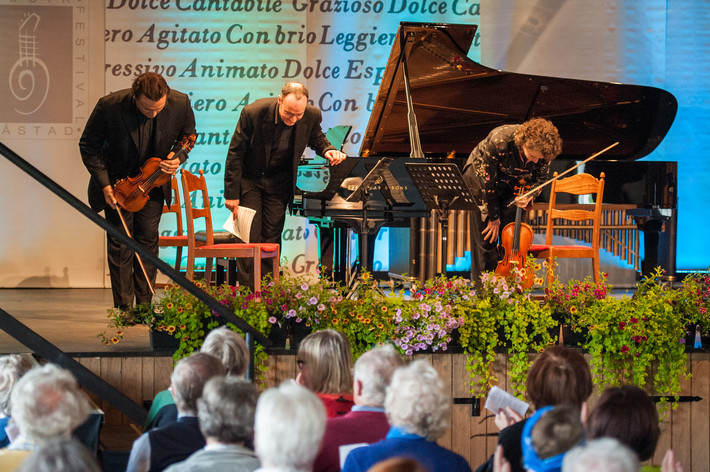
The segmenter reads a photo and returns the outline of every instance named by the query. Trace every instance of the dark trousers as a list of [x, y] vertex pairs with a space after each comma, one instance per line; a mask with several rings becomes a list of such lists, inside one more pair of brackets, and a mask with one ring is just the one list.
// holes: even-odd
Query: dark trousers
[[[152, 302], [152, 294], [138, 261], [133, 251], [107, 234], [107, 244], [108, 262], [114, 302], [114, 306], [125, 308], [133, 305], [134, 295], [136, 304], [144, 304]], [[134, 213], [122, 209], [126, 224], [134, 240], [152, 254], [158, 256], [159, 223], [162, 214], [163, 202], [161, 197], [154, 200], [151, 193], [151, 198], [142, 209]], [[121, 232], [125, 232], [117, 211], [107, 207], [105, 211], [107, 220]], [[154, 285], [157, 271], [155, 267], [144, 260], [144, 264], [150, 283]]]
[[[292, 178], [290, 174], [275, 176], [265, 176], [259, 179], [243, 179], [241, 185], [240, 205], [249, 208], [256, 210], [250, 234], [251, 242], [274, 243], [281, 244], [281, 235], [284, 227], [287, 207], [293, 197], [292, 190]], [[251, 260], [239, 257], [236, 261], [237, 271], [237, 281], [242, 285], [253, 287], [253, 264]], [[262, 264], [262, 277], [271, 270], [270, 264]]]
[[[484, 240], [482, 233], [488, 223], [488, 217], [484, 218], [480, 209], [477, 205], [471, 213], [470, 222], [471, 257], [471, 281], [479, 286], [481, 273], [495, 270], [500, 256], [499, 247], [499, 240], [494, 243]], [[505, 226], [515, 220], [517, 206], [507, 206], [509, 202], [513, 200], [514, 196], [513, 190], [502, 185], [497, 193], [500, 211], [499, 239]], [[475, 183], [470, 177], [468, 168], [464, 175], [464, 179], [470, 188]], [[473, 195], [481, 195], [477, 190], [472, 188]], [[474, 198], [475, 202], [480, 203], [478, 198]]]

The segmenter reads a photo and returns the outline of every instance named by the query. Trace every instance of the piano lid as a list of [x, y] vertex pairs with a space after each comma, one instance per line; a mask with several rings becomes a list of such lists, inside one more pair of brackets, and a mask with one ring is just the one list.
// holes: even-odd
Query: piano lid
[[656, 148], [668, 132], [677, 111], [677, 100], [668, 91], [652, 87], [520, 74], [491, 69], [473, 61], [466, 56], [478, 25], [410, 23], [402, 22], [399, 27], [360, 150], [360, 155], [409, 155], [410, 147], [407, 103], [402, 62], [406, 58], [412, 100], [424, 155], [446, 155], [453, 152], [458, 157], [465, 157], [495, 127], [505, 124], [520, 123], [532, 117], [543, 117], [552, 121], [559, 129], [563, 142], [563, 150], [558, 159], [581, 160], [617, 141], [621, 144], [596, 159], [603, 160], [635, 160], [647, 155]]

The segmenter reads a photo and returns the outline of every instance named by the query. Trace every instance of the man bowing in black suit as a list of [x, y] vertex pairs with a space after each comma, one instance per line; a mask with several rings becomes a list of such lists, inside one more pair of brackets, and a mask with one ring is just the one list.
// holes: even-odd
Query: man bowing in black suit
[[[340, 164], [347, 156], [329, 143], [321, 128], [321, 111], [316, 107], [308, 104], [308, 89], [300, 82], [290, 82], [284, 85], [278, 98], [262, 98], [243, 108], [230, 145], [225, 168], [225, 205], [236, 217], [239, 204], [256, 210], [250, 236], [251, 242], [280, 243], [287, 207], [295, 193], [297, 168], [306, 145], [328, 160], [331, 165]], [[251, 285], [251, 260], [237, 259], [238, 281], [243, 285]]]
[[[177, 143], [195, 133], [195, 118], [187, 95], [169, 88], [164, 78], [158, 74], [149, 72], [136, 77], [131, 88], [114, 92], [100, 99], [89, 118], [79, 143], [82, 159], [91, 176], [89, 187], [89, 203], [95, 211], [105, 210], [106, 219], [120, 230], [124, 231], [116, 206], [113, 186], [116, 181], [139, 174], [141, 167], [150, 157], [161, 157], [160, 171], [172, 175], [187, 157], [185, 153], [174, 154], [181, 146]], [[126, 309], [133, 305], [134, 294], [136, 304], [151, 303], [152, 291], [132, 251], [108, 234], [107, 239], [108, 262], [114, 302], [114, 306]], [[144, 207], [135, 212], [122, 211], [128, 229], [135, 241], [158, 256], [159, 225], [164, 199], [169, 203], [171, 196], [169, 180], [166, 186], [153, 188]], [[157, 269], [146, 263], [145, 268], [151, 285], [155, 283]]]

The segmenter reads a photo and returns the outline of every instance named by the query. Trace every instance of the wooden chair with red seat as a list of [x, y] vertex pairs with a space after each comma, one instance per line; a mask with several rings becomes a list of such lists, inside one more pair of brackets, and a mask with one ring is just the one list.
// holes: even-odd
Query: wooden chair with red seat
[[159, 247], [176, 247], [176, 251], [175, 270], [179, 272], [181, 268], [182, 248], [188, 246], [188, 236], [184, 233], [180, 194], [177, 177], [173, 176], [171, 182], [172, 201], [170, 205], [164, 205], [162, 215], [169, 213], [175, 214], [177, 222], [176, 227], [176, 235], [172, 236], [159, 236]]
[[[205, 277], [208, 284], [211, 280], [212, 264], [214, 258], [251, 258], [254, 263], [254, 291], [259, 293], [261, 286], [261, 259], [271, 259], [273, 278], [278, 281], [280, 268], [279, 257], [279, 244], [271, 243], [261, 243], [215, 242], [215, 237], [206, 182], [203, 171], [199, 171], [199, 177], [182, 168], [181, 174], [183, 197], [187, 230], [188, 248], [188, 256], [186, 272], [186, 277], [193, 280], [195, 262], [196, 258], [206, 258]], [[199, 218], [204, 218], [205, 225], [204, 238], [196, 238], [195, 223]], [[200, 192], [202, 201], [202, 208], [194, 208], [191, 197], [192, 192]], [[194, 200], [199, 202], [198, 197]]]
[[[592, 262], [594, 282], [600, 283], [600, 275], [599, 250], [601, 231], [601, 218], [605, 176], [603, 172], [598, 179], [589, 174], [583, 173], [566, 178], [552, 181], [549, 202], [546, 217], [546, 240], [544, 245], [533, 244], [528, 251], [537, 258], [546, 259], [548, 263], [547, 280], [549, 286], [555, 279], [554, 267], [556, 258], [590, 258]], [[591, 246], [585, 245], [553, 245], [553, 230], [570, 221], [578, 222], [585, 221], [592, 221], [592, 229]], [[576, 195], [591, 195], [594, 200], [593, 209], [586, 209], [591, 205], [566, 205], [562, 210], [557, 202], [557, 198], [560, 193]], [[557, 172], [553, 177], [557, 178]]]

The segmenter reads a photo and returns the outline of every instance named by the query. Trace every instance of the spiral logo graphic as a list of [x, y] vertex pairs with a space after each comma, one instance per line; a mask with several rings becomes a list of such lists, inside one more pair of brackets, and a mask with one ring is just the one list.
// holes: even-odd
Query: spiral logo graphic
[[44, 103], [49, 93], [49, 72], [45, 63], [37, 57], [38, 53], [35, 34], [41, 18], [36, 13], [26, 14], [19, 28], [19, 58], [12, 66], [9, 77], [10, 91], [19, 104], [14, 110], [24, 115], [34, 114]]

